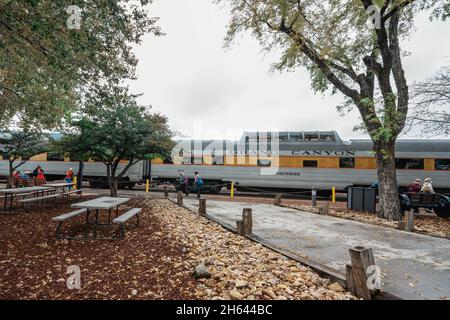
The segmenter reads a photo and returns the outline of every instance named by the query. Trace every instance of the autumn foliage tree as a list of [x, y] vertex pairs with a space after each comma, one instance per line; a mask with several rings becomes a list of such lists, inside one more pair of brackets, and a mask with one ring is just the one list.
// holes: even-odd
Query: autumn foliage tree
[[373, 150], [376, 157], [380, 199], [379, 203], [380, 215], [387, 219], [398, 219], [400, 215], [395, 165], [395, 141], [404, 128], [408, 111], [409, 91], [402, 61], [401, 40], [411, 32], [414, 14], [421, 9], [432, 9], [433, 16], [447, 18], [449, 7], [439, 1], [387, 0], [263, 0], [215, 0], [230, 9], [231, 17], [226, 43], [229, 46], [239, 33], [250, 32], [260, 43], [265, 51], [282, 51], [282, 58], [273, 68], [280, 70], [291, 69], [303, 66], [309, 71], [313, 89], [317, 92], [324, 92], [331, 88], [333, 93], [340, 92], [345, 98], [344, 108], [356, 107], [361, 115], [363, 126], [373, 140]]

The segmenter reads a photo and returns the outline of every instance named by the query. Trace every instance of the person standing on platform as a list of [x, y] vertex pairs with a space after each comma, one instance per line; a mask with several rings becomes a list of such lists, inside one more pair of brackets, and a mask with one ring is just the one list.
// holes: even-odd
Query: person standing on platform
[[187, 196], [189, 196], [189, 194], [187, 190], [187, 188], [189, 180], [187, 176], [186, 176], [184, 172], [180, 172], [179, 187], [179, 191], [181, 191]]
[[195, 172], [194, 185], [194, 190], [197, 194], [197, 198], [201, 198], [201, 190], [203, 186], [204, 183], [198, 172]]

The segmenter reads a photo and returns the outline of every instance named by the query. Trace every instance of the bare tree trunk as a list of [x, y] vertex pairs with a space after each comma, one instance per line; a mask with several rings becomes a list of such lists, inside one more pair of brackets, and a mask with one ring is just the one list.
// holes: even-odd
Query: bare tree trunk
[[400, 206], [395, 163], [395, 142], [375, 142], [374, 144], [375, 148], [377, 167], [379, 198], [379, 216], [385, 219], [392, 220], [398, 220], [400, 217]]

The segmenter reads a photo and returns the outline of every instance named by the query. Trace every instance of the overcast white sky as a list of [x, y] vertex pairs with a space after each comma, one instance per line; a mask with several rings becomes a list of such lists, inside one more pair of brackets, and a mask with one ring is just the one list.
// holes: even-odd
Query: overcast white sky
[[[228, 13], [208, 0], [156, 0], [152, 9], [152, 15], [160, 17], [160, 25], [167, 36], [159, 38], [148, 36], [135, 51], [139, 59], [138, 78], [131, 86], [133, 92], [144, 94], [140, 102], [151, 105], [154, 111], [158, 111], [168, 116], [172, 129], [183, 132], [186, 137], [200, 138], [197, 127], [201, 127], [203, 138], [237, 138], [245, 130], [278, 130], [282, 131], [315, 130], [337, 130], [343, 139], [365, 137], [362, 133], [353, 131], [354, 126], [359, 123], [357, 110], [341, 118], [335, 107], [343, 101], [341, 96], [322, 96], [313, 94], [307, 73], [304, 68], [292, 73], [269, 73], [271, 63], [276, 61], [276, 56], [268, 56], [262, 53], [257, 42], [247, 35], [229, 50], [223, 49], [223, 41], [228, 21]], [[408, 82], [422, 80], [434, 74], [440, 66], [450, 63], [450, 22], [429, 22], [426, 14], [416, 21], [417, 31], [402, 47], [412, 53], [404, 61]]]

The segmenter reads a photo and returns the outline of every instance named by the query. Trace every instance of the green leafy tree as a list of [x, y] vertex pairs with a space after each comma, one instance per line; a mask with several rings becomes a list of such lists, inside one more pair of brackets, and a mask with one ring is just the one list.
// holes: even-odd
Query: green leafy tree
[[231, 12], [231, 19], [225, 44], [230, 45], [238, 33], [249, 31], [257, 39], [266, 51], [282, 51], [281, 60], [273, 68], [277, 70], [293, 69], [303, 65], [309, 71], [313, 89], [317, 92], [324, 92], [331, 88], [332, 93], [339, 92], [345, 96], [345, 108], [356, 106], [362, 118], [364, 128], [371, 137], [377, 162], [380, 200], [379, 204], [380, 216], [389, 219], [398, 219], [400, 215], [395, 165], [395, 144], [397, 137], [404, 127], [408, 109], [409, 93], [402, 62], [402, 52], [399, 41], [411, 32], [414, 13], [423, 9], [431, 9], [434, 17], [446, 19], [450, 10], [448, 5], [438, 1], [390, 0], [303, 0], [216, 0], [216, 2], [227, 4]]
[[[104, 87], [104, 91], [96, 95], [98, 104], [85, 109], [85, 113], [77, 120], [73, 122], [73, 129], [65, 133], [58, 145], [66, 147], [65, 151], [85, 158], [90, 157], [105, 164], [112, 197], [117, 195], [118, 183], [125, 175], [131, 166], [142, 160], [168, 156], [173, 145], [171, 138], [172, 134], [167, 123], [167, 118], [159, 114], [150, 113], [146, 107], [139, 106], [136, 102], [136, 96], [128, 94], [127, 89], [119, 88]], [[119, 165], [125, 161], [127, 163], [120, 169]]]
[[12, 187], [13, 176], [14, 172], [27, 162], [31, 157], [44, 152], [47, 150], [46, 135], [38, 131], [28, 129], [24, 130], [10, 131], [0, 133], [0, 150], [4, 157], [6, 157], [9, 162], [9, 168], [8, 187]]
[[104, 83], [116, 84], [123, 80], [135, 78], [136, 57], [132, 51], [132, 45], [140, 43], [144, 35], [150, 33], [157, 36], [162, 34], [156, 25], [157, 19], [150, 17], [149, 10], [152, 1], [108, 0], [63, 0], [59, 1], [47, 0], [0, 0], [0, 125], [8, 126], [9, 122], [18, 116], [38, 127], [49, 129], [59, 124], [83, 103], [85, 95]]

